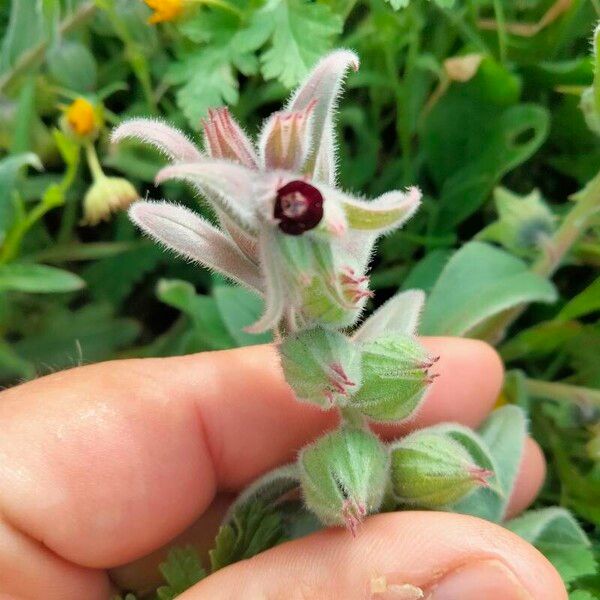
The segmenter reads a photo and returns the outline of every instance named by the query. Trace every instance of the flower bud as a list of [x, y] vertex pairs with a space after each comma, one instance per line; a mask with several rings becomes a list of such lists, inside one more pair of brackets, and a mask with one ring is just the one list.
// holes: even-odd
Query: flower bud
[[545, 240], [549, 238], [556, 228], [556, 218], [544, 201], [538, 189], [525, 196], [520, 196], [499, 186], [494, 192], [494, 199], [499, 218], [479, 233], [477, 238], [499, 243], [515, 254], [526, 257], [536, 253]]
[[423, 430], [410, 435], [393, 445], [391, 449], [391, 479], [393, 493], [399, 502], [413, 506], [434, 509], [442, 508], [455, 503], [480, 486], [488, 486], [487, 480], [493, 473], [478, 466], [469, 453], [462, 445], [447, 435], [441, 433]]
[[367, 431], [349, 428], [342, 428], [324, 436], [301, 451], [299, 458], [301, 488], [306, 505], [326, 526], [346, 526], [354, 535], [359, 524], [367, 514], [377, 511], [381, 505], [386, 484], [388, 480], [389, 462], [387, 451], [375, 435]]
[[285, 339], [279, 347], [279, 352], [284, 373], [286, 380], [300, 400], [314, 403], [325, 408], [330, 408], [335, 405], [341, 406], [346, 405], [351, 394], [360, 388], [361, 370], [359, 349], [350, 340], [340, 333], [319, 328], [302, 331]]
[[95, 226], [101, 221], [109, 219], [112, 213], [126, 208], [132, 203], [140, 197], [131, 183], [125, 179], [121, 178], [101, 176], [97, 178], [87, 192], [84, 198], [84, 217], [81, 223], [83, 225]]
[[60, 121], [61, 129], [68, 135], [80, 141], [87, 141], [95, 139], [97, 137], [102, 126], [102, 118], [99, 109], [90, 102], [84, 98], [80, 97], [67, 107]]
[[431, 357], [415, 337], [396, 334], [384, 337], [361, 345], [362, 355], [362, 386], [352, 398], [351, 405], [359, 410], [373, 421], [398, 421], [408, 418], [416, 409], [424, 397], [429, 385], [437, 375], [428, 372], [439, 357]]
[[144, 0], [148, 7], [154, 11], [147, 21], [151, 24], [155, 24], [163, 22], [169, 22], [177, 20], [182, 15], [187, 4], [189, 4], [189, 0]]

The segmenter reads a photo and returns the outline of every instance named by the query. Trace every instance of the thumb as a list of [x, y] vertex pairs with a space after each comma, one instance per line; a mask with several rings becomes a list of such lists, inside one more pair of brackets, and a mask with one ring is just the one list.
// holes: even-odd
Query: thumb
[[322, 600], [419, 600], [543, 600], [566, 600], [567, 594], [558, 574], [547, 560], [533, 547], [514, 534], [497, 525], [469, 516], [437, 512], [400, 512], [370, 517], [363, 525], [354, 539], [344, 530], [327, 530], [274, 548], [251, 559], [230, 566], [209, 577], [181, 596], [181, 600], [217, 599]]

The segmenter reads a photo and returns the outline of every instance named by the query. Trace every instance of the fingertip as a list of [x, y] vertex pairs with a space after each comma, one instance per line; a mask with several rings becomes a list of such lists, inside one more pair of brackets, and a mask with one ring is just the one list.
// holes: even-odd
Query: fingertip
[[544, 482], [546, 474], [546, 461], [542, 450], [535, 440], [531, 438], [526, 438], [521, 463], [511, 498], [507, 509], [506, 516], [507, 519], [513, 518], [528, 507], [536, 498]]

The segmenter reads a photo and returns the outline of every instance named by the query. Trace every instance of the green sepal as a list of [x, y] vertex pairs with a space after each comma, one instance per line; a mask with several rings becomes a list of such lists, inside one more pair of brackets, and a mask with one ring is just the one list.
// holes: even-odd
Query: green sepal
[[372, 420], [382, 422], [403, 420], [411, 416], [421, 403], [431, 381], [428, 370], [435, 362], [414, 336], [393, 335], [383, 337], [361, 345], [362, 355], [362, 386], [352, 398], [351, 405]]
[[300, 400], [313, 403], [325, 408], [330, 408], [335, 405], [344, 406], [349, 403], [350, 396], [360, 389], [362, 377], [361, 372], [360, 349], [341, 333], [317, 327], [296, 333], [285, 339], [279, 346], [279, 353], [284, 374], [287, 382]]
[[397, 501], [401, 504], [423, 508], [436, 509], [447, 507], [465, 497], [482, 485], [487, 486], [487, 479], [493, 473], [478, 464], [464, 446], [445, 433], [430, 429], [416, 432], [391, 445], [390, 449], [391, 459], [391, 477], [392, 489]]
[[354, 532], [357, 525], [368, 514], [379, 511], [388, 480], [389, 466], [389, 457], [386, 449], [377, 437], [371, 432], [351, 427], [344, 427], [324, 436], [301, 451], [298, 461], [300, 472], [301, 489], [306, 506], [326, 525], [344, 525]]

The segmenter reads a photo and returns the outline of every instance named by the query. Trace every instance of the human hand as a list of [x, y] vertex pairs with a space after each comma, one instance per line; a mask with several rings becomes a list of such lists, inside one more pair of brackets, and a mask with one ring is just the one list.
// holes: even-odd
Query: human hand
[[[178, 535], [208, 549], [229, 498], [262, 473], [293, 458], [297, 450], [335, 424], [335, 415], [296, 401], [283, 378], [272, 346], [262, 346], [182, 357], [115, 361], [63, 371], [2, 392], [0, 401], [0, 600], [106, 600], [115, 590], [112, 581], [136, 590], [152, 585], [160, 548]], [[511, 532], [480, 519], [451, 513], [407, 511], [368, 517], [355, 539], [342, 529], [322, 531], [278, 547], [215, 573], [179, 597], [183, 600], [208, 599], [345, 599], [409, 600], [415, 598], [403, 584], [421, 587], [430, 600], [564, 600], [567, 596], [558, 574], [539, 552]], [[494, 351], [481, 342], [450, 338], [424, 338], [424, 344], [440, 357], [438, 378], [413, 424], [377, 428], [386, 440], [417, 427], [449, 420], [476, 427], [492, 409], [502, 382], [502, 367]], [[545, 470], [543, 456], [534, 441], [528, 440], [509, 510], [511, 516], [527, 507], [540, 489]], [[388, 592], [377, 592], [387, 582]]]

